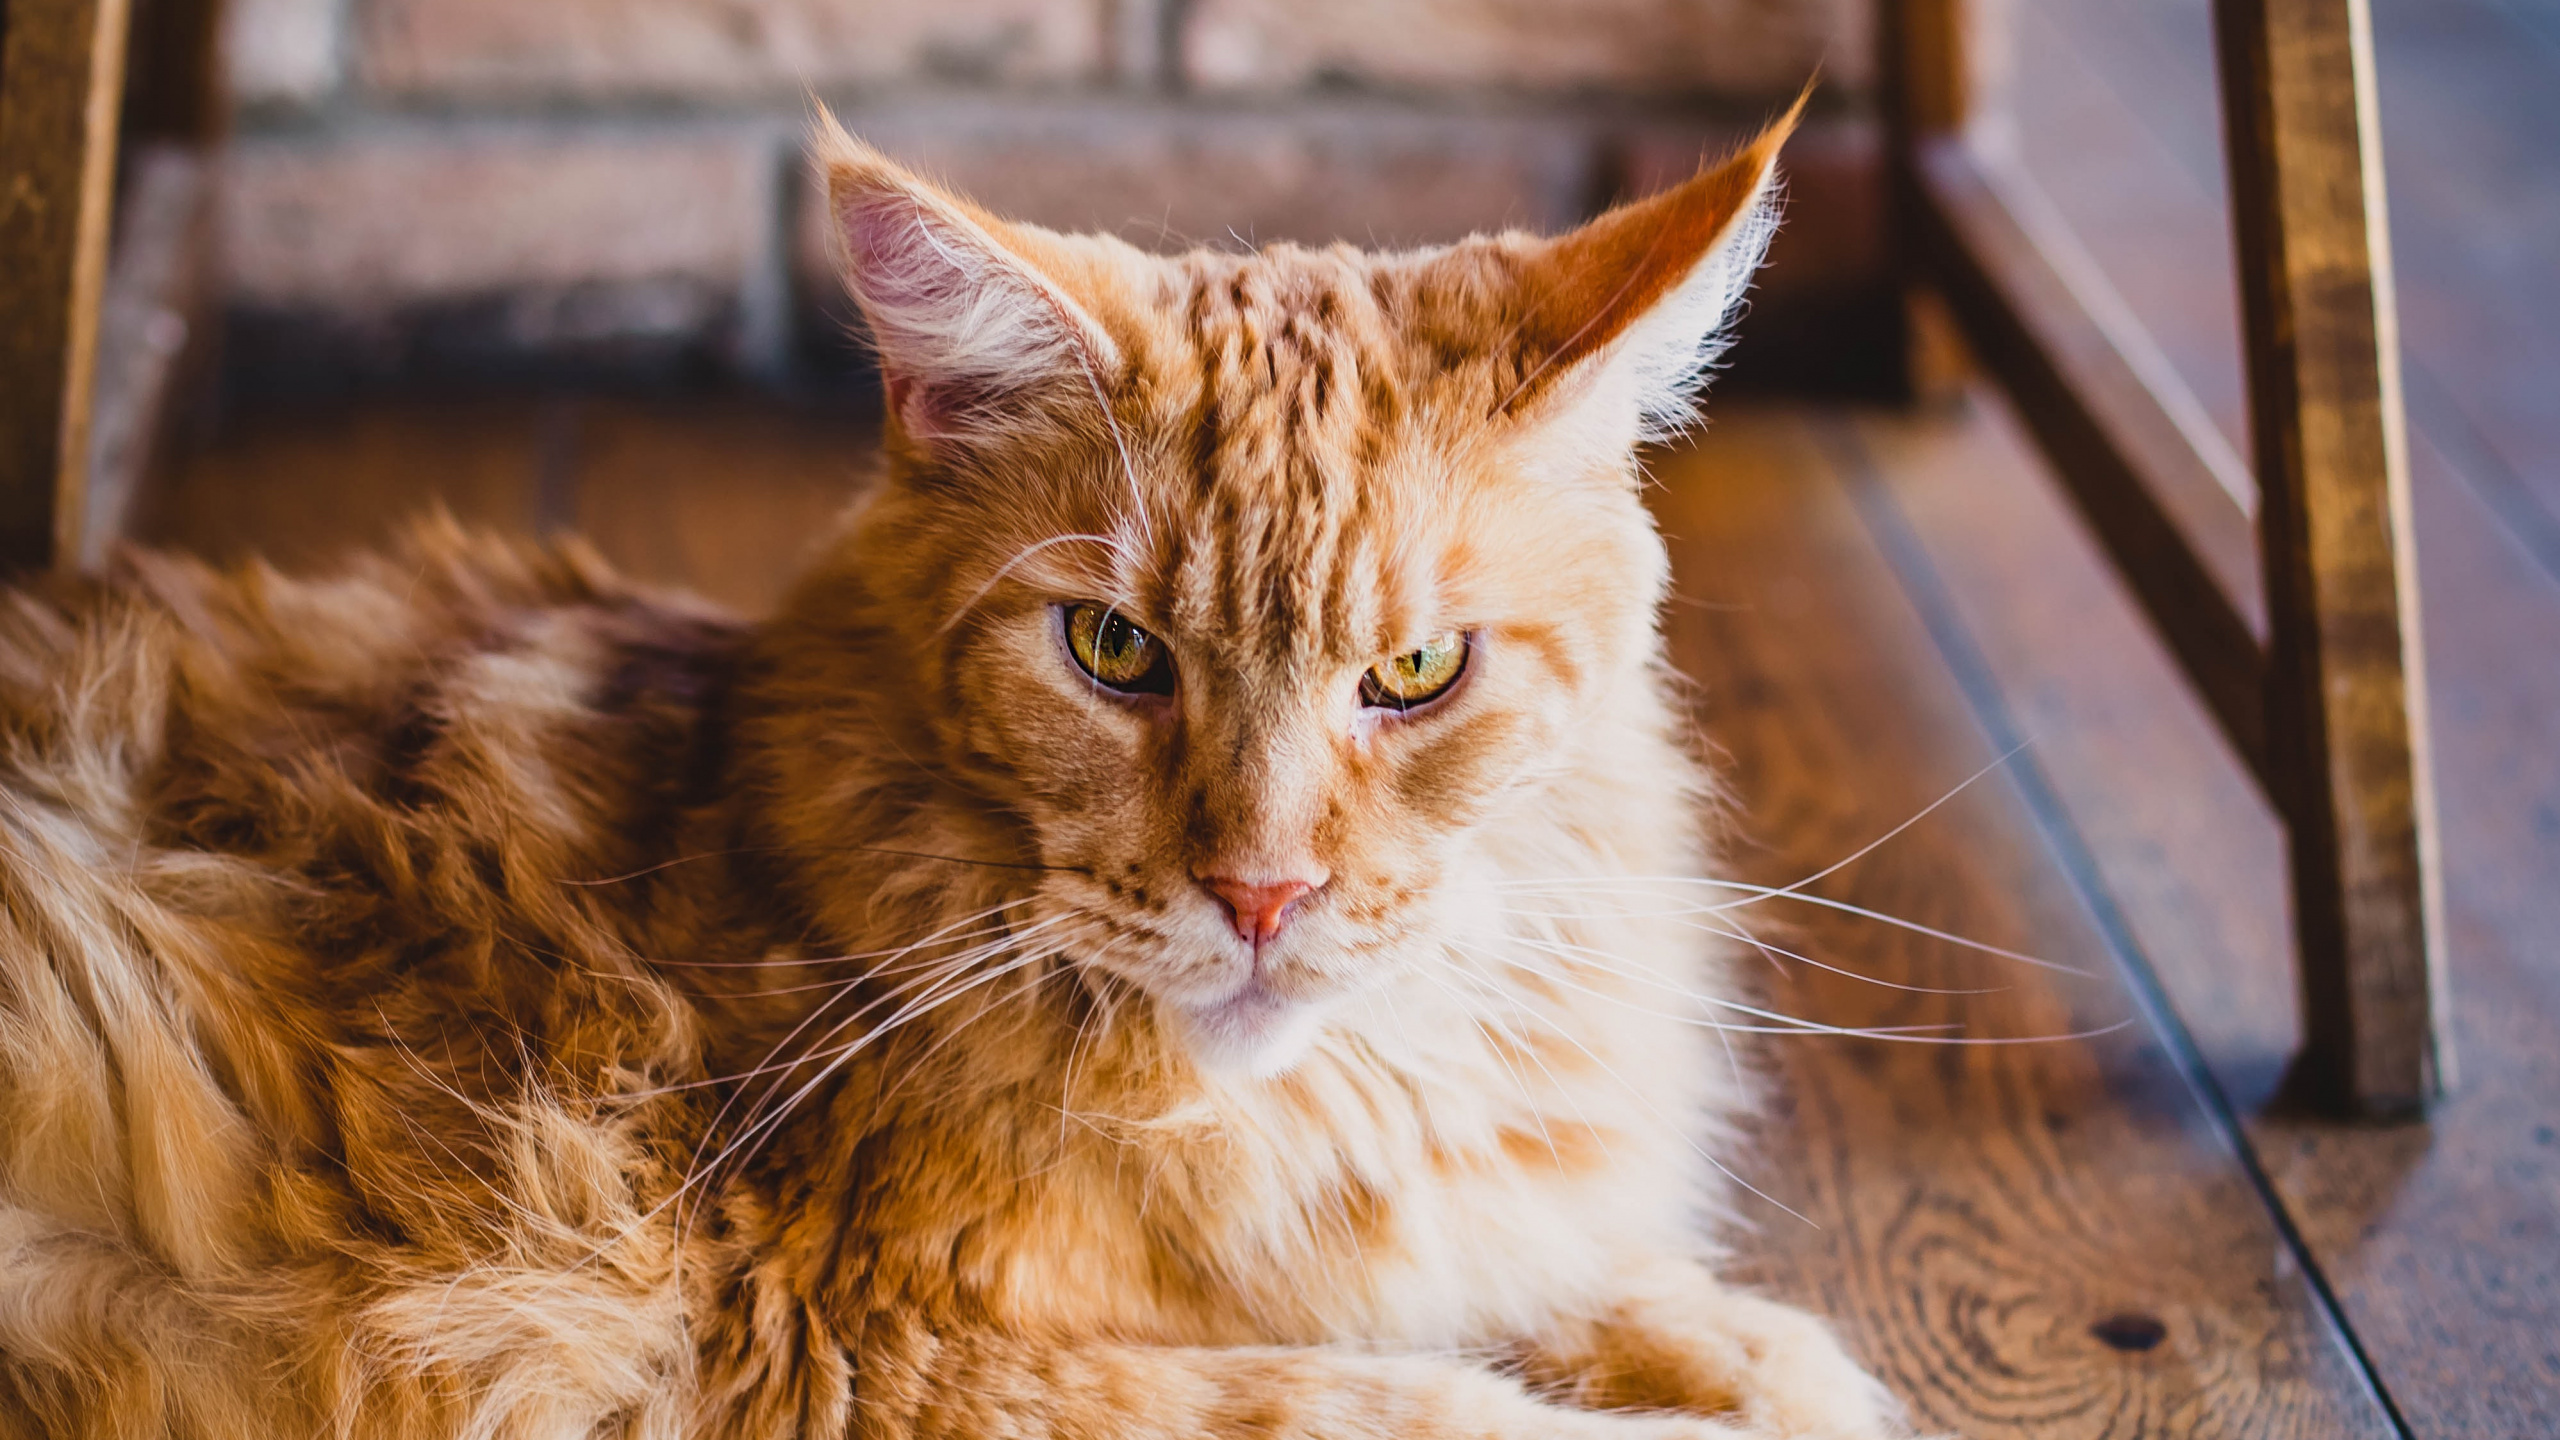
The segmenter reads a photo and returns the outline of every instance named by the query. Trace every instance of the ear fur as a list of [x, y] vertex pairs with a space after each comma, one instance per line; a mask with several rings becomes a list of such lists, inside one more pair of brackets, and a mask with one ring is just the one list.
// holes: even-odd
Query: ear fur
[[1633, 400], [1641, 437], [1663, 439], [1694, 420], [1698, 383], [1729, 343], [1728, 326], [1777, 226], [1775, 160], [1801, 113], [1810, 89], [1786, 113], [1733, 155], [1672, 189], [1617, 208], [1544, 246], [1520, 274], [1522, 320], [1516, 340], [1521, 379], [1498, 408], [1504, 413], [1525, 414], [1553, 390], [1599, 384]]
[[873, 336], [891, 414], [908, 437], [923, 442], [966, 439], [989, 430], [999, 414], [1018, 428], [1027, 405], [1047, 399], [1089, 404], [1101, 382], [1118, 364], [1117, 347], [1097, 321], [1024, 253], [1033, 247], [1013, 227], [918, 177], [844, 130], [830, 113], [820, 111], [813, 148], [827, 192], [839, 269]]

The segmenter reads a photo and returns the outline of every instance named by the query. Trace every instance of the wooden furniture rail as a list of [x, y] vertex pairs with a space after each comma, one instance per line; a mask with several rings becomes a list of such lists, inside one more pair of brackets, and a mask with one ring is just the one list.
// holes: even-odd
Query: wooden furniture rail
[[221, 126], [213, 0], [0, 0], [0, 572], [53, 563], [95, 563], [162, 434], [176, 378], [206, 350], [204, 235], [209, 223], [208, 151]]
[[2239, 475], [2182, 389], [2157, 383], [2155, 356], [1975, 108], [1987, 65], [1980, 0], [1882, 0], [1881, 46], [1895, 214], [1910, 279], [1943, 295], [1981, 362], [2009, 393], [2066, 487], [2287, 828], [2305, 1043], [2301, 1076], [2332, 1107], [2375, 1118], [2419, 1114], [2450, 1078], [2438, 856], [2426, 743], [2424, 676], [2367, 0], [2214, 0], [2215, 24], [2256, 480]]

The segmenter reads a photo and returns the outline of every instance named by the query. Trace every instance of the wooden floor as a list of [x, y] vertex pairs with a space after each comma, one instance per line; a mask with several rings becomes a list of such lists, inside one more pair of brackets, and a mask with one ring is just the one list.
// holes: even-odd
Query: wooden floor
[[[2058, 668], [2088, 654], [2108, 689], [2096, 702], [2211, 743], [2211, 733], [2110, 587], [2001, 412], [1980, 402], [1962, 414], [1919, 419], [1791, 409], [1726, 413], [1702, 446], [1664, 466], [1661, 504], [1687, 600], [1674, 619], [1679, 661], [1702, 684], [1700, 722], [1729, 755], [1753, 847], [1741, 856], [1747, 878], [1780, 885], [1831, 865], [1995, 764], [1948, 805], [1818, 888], [1830, 897], [2080, 970], [2077, 976], [1949, 945], [1848, 914], [1787, 915], [1803, 953], [1866, 979], [1788, 965], [1777, 1009], [1825, 1023], [1870, 1026], [1955, 1023], [1982, 1047], [1787, 1039], [1756, 1182], [1805, 1218], [1763, 1214], [1757, 1265], [1766, 1282], [1839, 1317], [1928, 1425], [1970, 1436], [2388, 1436], [2347, 1340], [2234, 1147], [2234, 1126], [2157, 995], [2057, 777], [2092, 778], [2120, 806], [2157, 781], [2137, 756], [2093, 751], [2085, 728], [2065, 738], [2025, 707], [2077, 679]], [[2222, 789], [2162, 798], [2169, 813], [2238, 809], [2241, 850], [2277, 851], [2236, 772], [2187, 778]], [[2291, 1005], [2278, 955], [2241, 982], [2279, 1016]], [[2014, 625], [1989, 635], [1968, 610], [1979, 599]], [[2283, 890], [2269, 882], [2255, 903], [2276, 908]], [[2150, 670], [2151, 689], [2115, 686]], [[2076, 617], [2094, 587], [2101, 613]]]
[[258, 555], [287, 570], [319, 569], [352, 548], [383, 546], [417, 515], [439, 506], [467, 524], [522, 534], [577, 532], [628, 573], [688, 587], [748, 612], [770, 607], [805, 549], [870, 475], [877, 459], [875, 426], [863, 407], [794, 406], [759, 400], [620, 400], [548, 395], [286, 409], [230, 418], [217, 437], [136, 503], [134, 539], [189, 549], [224, 563]]

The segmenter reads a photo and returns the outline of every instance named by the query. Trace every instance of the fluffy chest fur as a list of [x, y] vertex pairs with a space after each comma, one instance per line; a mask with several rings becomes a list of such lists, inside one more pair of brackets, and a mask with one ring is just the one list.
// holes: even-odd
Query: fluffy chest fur
[[[1190, 1344], [1347, 1344], [1434, 1349], [1492, 1348], [1545, 1318], [1594, 1305], [1610, 1277], [1656, 1251], [1694, 1252], [1710, 1195], [1700, 1145], [1721, 1132], [1733, 1097], [1657, 990], [1697, 970], [1682, 952], [1634, 983], [1625, 962], [1556, 975], [1492, 926], [1435, 975], [1383, 986], [1348, 1003], [1307, 1058], [1275, 1083], [1186, 1074], [1149, 1034], [1109, 1033], [1126, 1022], [1081, 1000], [1021, 1026], [1051, 1032], [1043, 1065], [1003, 1090], [1002, 1118], [969, 1128], [937, 1114], [929, 1143], [901, 1143], [918, 1128], [879, 1121], [882, 1179], [852, 1176], [867, 1236], [932, 1299], [985, 1307], [1012, 1326]], [[893, 1107], [932, 1111], [990, 1088], [986, 1078], [885, 1061]], [[848, 1125], [882, 1108], [866, 1082], [837, 1111]], [[1003, 1028], [1016, 1018], [998, 1013], [957, 1022]]]

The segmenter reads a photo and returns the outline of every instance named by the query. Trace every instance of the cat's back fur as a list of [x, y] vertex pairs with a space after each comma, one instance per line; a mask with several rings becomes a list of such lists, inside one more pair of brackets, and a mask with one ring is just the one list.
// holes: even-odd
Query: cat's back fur
[[[718, 757], [715, 715], [740, 659], [742, 628], [705, 610], [640, 595], [581, 552], [545, 553], [430, 525], [403, 552], [320, 582], [137, 556], [115, 580], [12, 594], [0, 631], [0, 1130], [0, 1354], [34, 1434], [75, 1433], [84, 1413], [118, 1417], [99, 1433], [280, 1433], [433, 1401], [408, 1377], [474, 1348], [556, 1368], [570, 1353], [492, 1325], [508, 1309], [518, 1326], [595, 1328], [576, 1350], [630, 1374], [541, 1377], [543, 1388], [655, 1383], [685, 1366], [663, 1276], [666, 1244], [626, 1243], [576, 1274], [567, 1269], [653, 1198], [651, 1176], [684, 1166], [656, 1115], [681, 1100], [620, 1100], [616, 1092], [699, 1072], [699, 1033], [687, 1006], [638, 959], [653, 935], [701, 923], [600, 904], [573, 882], [635, 869], [680, 840]], [[552, 1265], [563, 1274], [510, 1307], [475, 1302], [473, 1289]]]

